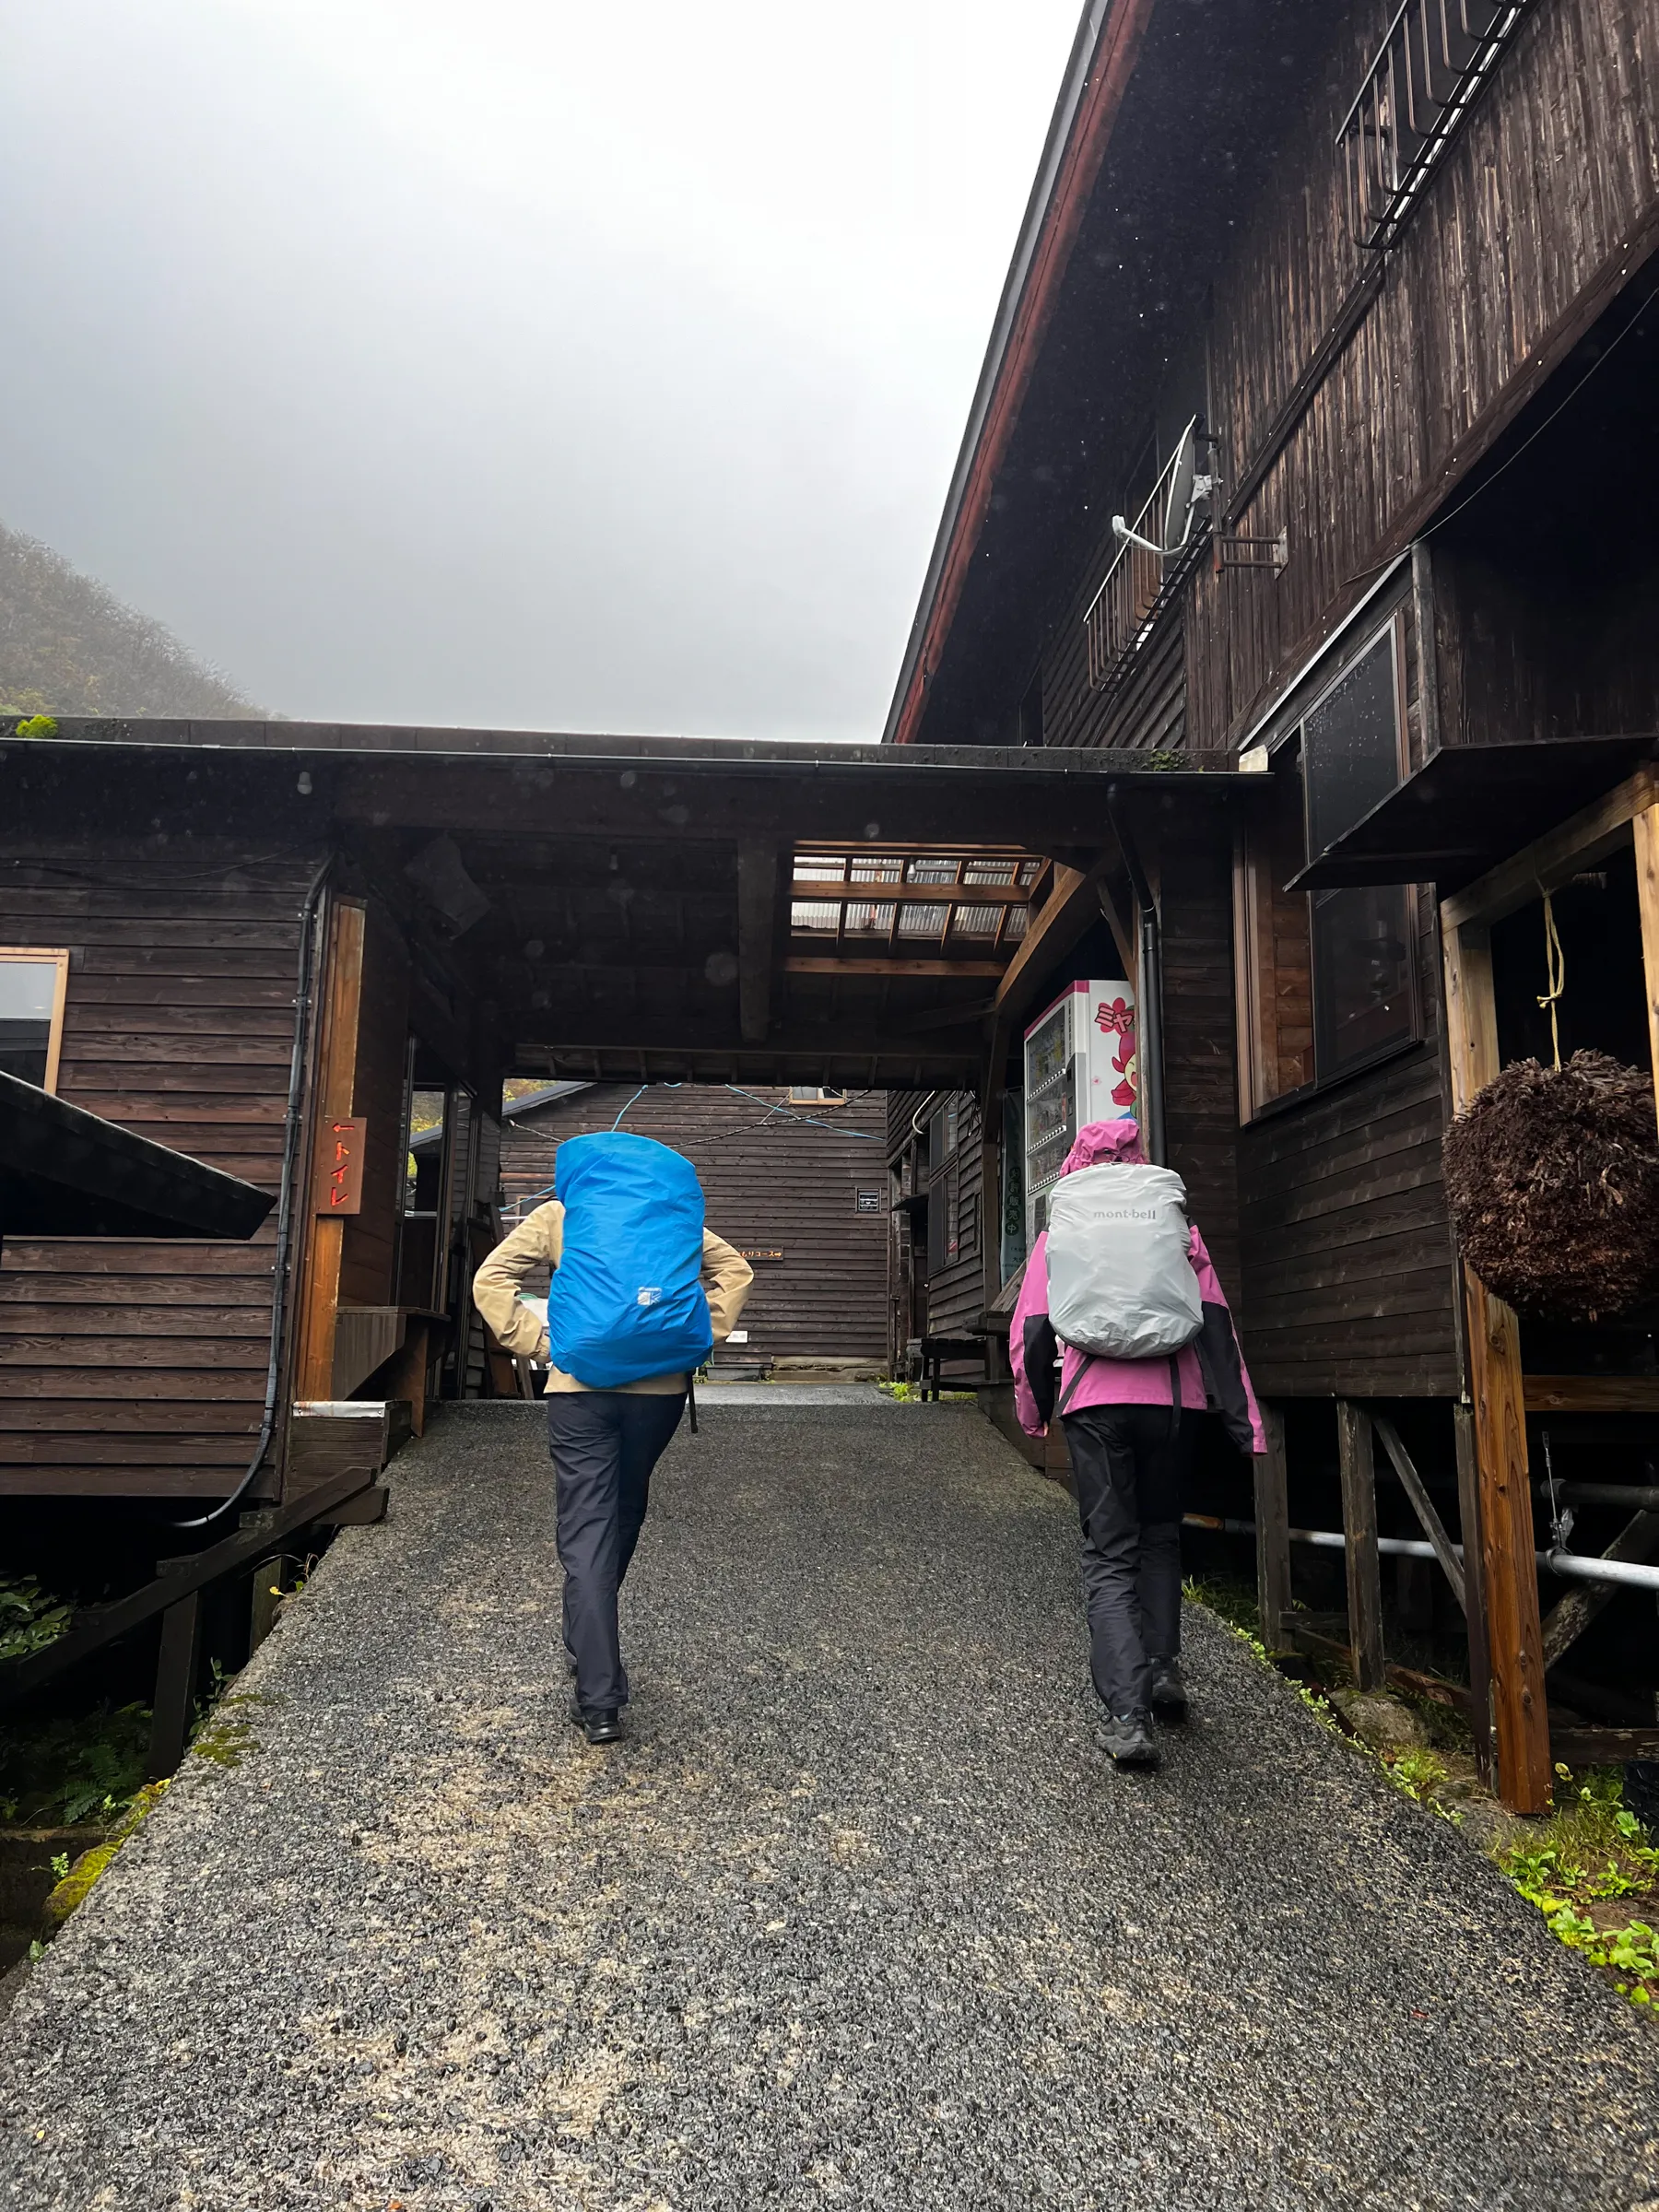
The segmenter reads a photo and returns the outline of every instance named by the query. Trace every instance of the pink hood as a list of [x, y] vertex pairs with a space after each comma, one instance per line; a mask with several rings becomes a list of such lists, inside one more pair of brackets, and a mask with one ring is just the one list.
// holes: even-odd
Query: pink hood
[[[1196, 1224], [1190, 1227], [1189, 1256], [1197, 1279], [1216, 1388], [1214, 1399], [1230, 1438], [1242, 1451], [1265, 1452], [1265, 1432], [1222, 1289]], [[1164, 1359], [1126, 1360], [1088, 1356], [1065, 1346], [1057, 1402], [1078, 1413], [1092, 1406], [1171, 1404], [1171, 1362]], [[1016, 1405], [1020, 1424], [1034, 1437], [1045, 1433], [1045, 1419], [1031, 1388], [1029, 1359], [1051, 1367], [1058, 1343], [1048, 1319], [1047, 1231], [1038, 1235], [1024, 1269], [1010, 1331], [1009, 1349], [1016, 1382]], [[1065, 1159], [1062, 1175], [1103, 1164], [1144, 1164], [1141, 1129], [1132, 1116], [1085, 1124]], [[1203, 1411], [1213, 1401], [1197, 1339], [1180, 1352], [1173, 1362], [1183, 1410]]]
[[1145, 1163], [1140, 1125], [1132, 1116], [1084, 1124], [1066, 1157], [1061, 1171], [1063, 1175], [1100, 1164]]

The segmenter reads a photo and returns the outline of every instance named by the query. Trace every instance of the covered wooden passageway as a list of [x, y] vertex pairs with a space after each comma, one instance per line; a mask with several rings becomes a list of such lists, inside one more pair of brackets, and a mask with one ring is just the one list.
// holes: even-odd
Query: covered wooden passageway
[[[340, 1402], [368, 1395], [393, 1403], [491, 1389], [488, 1347], [467, 1299], [472, 1266], [491, 1241], [504, 1077], [968, 1091], [990, 1100], [1056, 963], [1104, 915], [1133, 968], [1157, 901], [1132, 860], [1159, 825], [1248, 800], [1264, 780], [1202, 759], [1188, 767], [1045, 750], [807, 746], [287, 724], [66, 722], [6, 743], [3, 940], [63, 958], [68, 975], [56, 1042], [66, 1096], [290, 1196], [284, 1231], [239, 1256], [196, 1248], [171, 1279], [149, 1254], [104, 1266], [97, 1314], [71, 1316], [58, 1276], [74, 1265], [68, 1248], [19, 1244], [8, 1262], [18, 1316], [59, 1305], [78, 1333], [8, 1332], [0, 1300], [0, 1352], [29, 1409], [0, 1440], [0, 1488], [223, 1495], [241, 1480], [271, 1334], [283, 1334], [288, 1404], [324, 1410], [288, 1422], [251, 1497], [335, 1470]], [[982, 1204], [995, 1219], [997, 1163], [989, 1146]], [[411, 1177], [408, 1135], [441, 1125]], [[985, 1234], [987, 1305], [996, 1297], [994, 1235]]]

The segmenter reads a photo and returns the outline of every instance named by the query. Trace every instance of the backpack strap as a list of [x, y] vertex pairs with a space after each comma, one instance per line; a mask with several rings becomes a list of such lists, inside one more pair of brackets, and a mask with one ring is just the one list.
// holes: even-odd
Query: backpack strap
[[1168, 1357], [1171, 1394], [1171, 1411], [1169, 1432], [1169, 1443], [1172, 1449], [1179, 1438], [1182, 1411], [1181, 1380], [1179, 1367], [1179, 1352], [1171, 1352]]
[[1062, 1417], [1079, 1385], [1095, 1355], [1084, 1352], [1080, 1357], [1080, 1363], [1070, 1382], [1066, 1387], [1055, 1409], [1055, 1419]]

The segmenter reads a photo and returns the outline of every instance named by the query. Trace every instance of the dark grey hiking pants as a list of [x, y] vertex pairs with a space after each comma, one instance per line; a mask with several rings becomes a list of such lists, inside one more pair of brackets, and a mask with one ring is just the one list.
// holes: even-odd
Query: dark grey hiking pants
[[589, 1710], [614, 1711], [628, 1701], [628, 1685], [619, 1653], [618, 1597], [646, 1515], [651, 1473], [677, 1427], [686, 1395], [595, 1392], [552, 1394], [547, 1398], [549, 1448], [556, 1473], [558, 1554], [564, 1571], [563, 1628], [565, 1645], [576, 1663], [576, 1698]]
[[1197, 1439], [1197, 1417], [1190, 1413], [1175, 1424], [1169, 1406], [1137, 1405], [1093, 1406], [1062, 1417], [1076, 1482], [1082, 1531], [1082, 1574], [1094, 1685], [1102, 1701], [1114, 1715], [1143, 1712], [1149, 1706], [1151, 1663], [1178, 1655], [1180, 1643], [1181, 1569], [1180, 1524], [1187, 1477]]

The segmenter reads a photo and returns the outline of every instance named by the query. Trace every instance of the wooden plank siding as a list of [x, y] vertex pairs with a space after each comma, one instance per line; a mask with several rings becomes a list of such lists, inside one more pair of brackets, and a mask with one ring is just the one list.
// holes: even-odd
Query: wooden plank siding
[[[928, 1192], [930, 1206], [947, 1193], [955, 1202], [958, 1252], [941, 1269], [926, 1274], [927, 1241], [920, 1241], [915, 1260], [919, 1273], [925, 1276], [925, 1335], [962, 1338], [976, 1334], [985, 1309], [985, 1280], [981, 1238], [982, 1169], [980, 1103], [971, 1092], [900, 1091], [888, 1094], [887, 1126], [888, 1158], [896, 1160], [908, 1145], [915, 1147], [915, 1189]], [[958, 1139], [951, 1172], [929, 1183], [927, 1129], [932, 1114], [955, 1105]], [[903, 1345], [894, 1344], [893, 1359], [902, 1356]], [[920, 1135], [912, 1134], [912, 1123], [921, 1115]]]
[[[887, 1349], [888, 1178], [884, 1153], [885, 1098], [879, 1093], [853, 1094], [845, 1106], [800, 1102], [788, 1112], [788, 1089], [763, 1086], [744, 1096], [720, 1086], [654, 1086], [634, 1100], [634, 1086], [600, 1084], [507, 1120], [500, 1136], [500, 1185], [508, 1207], [530, 1208], [553, 1183], [557, 1147], [568, 1136], [609, 1129], [626, 1106], [625, 1128], [669, 1145], [692, 1160], [705, 1193], [707, 1225], [742, 1251], [782, 1251], [782, 1261], [754, 1260], [755, 1282], [743, 1320], [749, 1342], [734, 1349], [757, 1358], [820, 1356], [883, 1359]], [[860, 1189], [879, 1193], [878, 1211], [860, 1213], [855, 1195]]]
[[1229, 1301], [1238, 1295], [1241, 1280], [1238, 1160], [1239, 1124], [1232, 988], [1230, 832], [1223, 828], [1207, 840], [1171, 840], [1162, 846], [1160, 860], [1163, 955], [1164, 1097], [1168, 1162], [1186, 1182], [1192, 1218], [1201, 1229]]
[[1444, 1109], [1437, 1054], [1420, 1048], [1312, 1100], [1263, 1118], [1241, 1132], [1239, 1185], [1243, 1267], [1241, 1332], [1256, 1388], [1266, 1395], [1451, 1396], [1458, 1391], [1453, 1311], [1453, 1278], [1440, 1163]]
[[[70, 949], [59, 1094], [75, 1103], [273, 1191], [278, 1185], [293, 1033], [299, 917], [315, 857], [250, 860], [247, 850], [197, 839], [175, 853], [136, 841], [29, 846], [27, 855], [0, 854], [0, 942]], [[222, 1493], [246, 1466], [262, 1421], [271, 1319], [275, 1218], [250, 1241], [7, 1239], [0, 1254], [0, 1494], [183, 1495]]]
[[1194, 581], [1188, 680], [1192, 743], [1236, 741], [1281, 682], [1415, 532], [1659, 239], [1659, 107], [1653, 99], [1654, 38], [1650, 0], [1556, 0], [1533, 9], [1425, 190], [1354, 333], [1273, 453], [1273, 421], [1338, 316], [1363, 265], [1348, 229], [1334, 136], [1394, 8], [1382, 0], [1340, 32], [1334, 65], [1312, 94], [1216, 288], [1210, 346], [1211, 414], [1225, 485], [1238, 485], [1265, 462], [1260, 483], [1230, 526], [1261, 537], [1289, 528], [1289, 565], [1282, 571], [1200, 568]]

